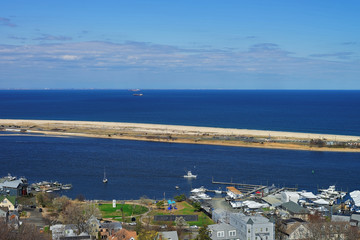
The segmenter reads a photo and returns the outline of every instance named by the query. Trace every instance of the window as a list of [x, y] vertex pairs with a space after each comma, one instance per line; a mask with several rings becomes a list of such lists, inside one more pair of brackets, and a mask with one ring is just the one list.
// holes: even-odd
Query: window
[[230, 231], [229, 232], [229, 236], [236, 236], [236, 230], [232, 230]]
[[268, 228], [266, 228], [266, 232], [268, 232]]
[[217, 233], [217, 237], [224, 237], [225, 236], [224, 231], [218, 231]]

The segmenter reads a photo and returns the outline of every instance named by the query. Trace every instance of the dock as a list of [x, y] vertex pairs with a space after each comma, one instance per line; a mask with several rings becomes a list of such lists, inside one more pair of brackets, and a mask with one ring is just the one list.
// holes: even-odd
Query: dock
[[[214, 181], [213, 177], [212, 180], [212, 184], [218, 184], [223, 185], [236, 186], [238, 190], [240, 190], [243, 194], [244, 192], [244, 196], [248, 196], [249, 195], [258, 192], [256, 191], [260, 191], [268, 187], [268, 186], [263, 185], [251, 184], [240, 183], [228, 182]], [[277, 190], [278, 192], [285, 191], [297, 191], [297, 188], [286, 187], [280, 188], [282, 189]]]

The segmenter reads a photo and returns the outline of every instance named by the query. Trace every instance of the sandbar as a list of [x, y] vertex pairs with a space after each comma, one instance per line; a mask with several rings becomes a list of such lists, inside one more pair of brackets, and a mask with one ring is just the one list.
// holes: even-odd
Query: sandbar
[[[319, 151], [335, 151], [360, 152], [360, 136], [306, 133], [263, 130], [225, 128], [175, 125], [115, 122], [83, 121], [47, 120], [0, 119], [0, 130], [5, 131], [17, 131], [49, 134], [61, 136], [75, 136], [120, 139], [165, 142], [201, 144], [267, 148]], [[310, 144], [315, 142], [321, 142], [322, 145]]]

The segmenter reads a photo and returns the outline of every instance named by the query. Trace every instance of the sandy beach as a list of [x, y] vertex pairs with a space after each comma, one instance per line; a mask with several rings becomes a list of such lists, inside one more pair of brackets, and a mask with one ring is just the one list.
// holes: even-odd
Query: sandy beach
[[343, 151], [360, 152], [359, 148], [339, 147], [335, 148], [327, 146], [319, 147], [310, 146], [308, 142], [312, 139], [319, 139], [325, 142], [356, 142], [360, 140], [360, 136], [336, 135], [274, 131], [258, 130], [221, 128], [192, 126], [152, 124], [113, 122], [77, 121], [39, 120], [0, 119], [0, 127], [6, 131], [23, 131], [64, 136], [74, 136], [138, 140], [168, 142], [205, 144], [250, 147], [273, 148], [304, 150], [335, 151]]

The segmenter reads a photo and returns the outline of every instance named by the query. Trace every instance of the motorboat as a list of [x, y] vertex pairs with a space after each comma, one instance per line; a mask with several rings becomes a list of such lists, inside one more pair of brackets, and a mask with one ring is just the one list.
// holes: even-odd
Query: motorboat
[[184, 178], [197, 178], [197, 175], [193, 175], [191, 171], [188, 171], [186, 175], [184, 175]]

